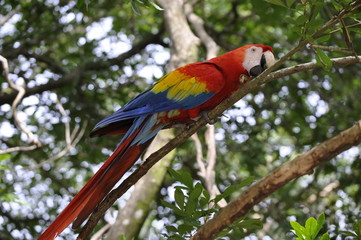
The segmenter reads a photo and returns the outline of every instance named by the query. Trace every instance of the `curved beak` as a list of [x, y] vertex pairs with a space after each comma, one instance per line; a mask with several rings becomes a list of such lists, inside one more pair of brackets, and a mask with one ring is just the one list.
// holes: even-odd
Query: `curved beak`
[[272, 52], [268, 50], [269, 51], [264, 52], [262, 55], [260, 62], [260, 64], [255, 66], [250, 69], [249, 73], [252, 77], [256, 77], [262, 73], [265, 69], [269, 67], [275, 63], [275, 59], [273, 54]]

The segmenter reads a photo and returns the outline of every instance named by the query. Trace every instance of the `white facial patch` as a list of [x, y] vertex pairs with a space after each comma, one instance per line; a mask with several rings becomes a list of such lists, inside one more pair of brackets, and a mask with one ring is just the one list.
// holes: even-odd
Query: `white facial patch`
[[243, 63], [243, 67], [248, 71], [246, 72], [250, 72], [250, 69], [254, 67], [255, 66], [260, 65], [261, 60], [263, 52], [263, 49], [260, 47], [253, 46], [245, 50], [245, 58]]

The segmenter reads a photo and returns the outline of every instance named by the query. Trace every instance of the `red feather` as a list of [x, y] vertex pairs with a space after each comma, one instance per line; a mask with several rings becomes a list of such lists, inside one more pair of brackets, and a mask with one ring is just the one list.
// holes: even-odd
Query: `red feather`
[[135, 162], [140, 156], [144, 150], [150, 143], [154, 139], [151, 139], [142, 144], [129, 146], [130, 144], [137, 135], [143, 125], [142, 125], [121, 144], [120, 144], [111, 156], [106, 161], [102, 166], [80, 191], [47, 229], [37, 240], [47, 240], [54, 239], [59, 234], [76, 219], [73, 225], [73, 228], [77, 228], [87, 218], [97, 205], [103, 198], [113, 187]]

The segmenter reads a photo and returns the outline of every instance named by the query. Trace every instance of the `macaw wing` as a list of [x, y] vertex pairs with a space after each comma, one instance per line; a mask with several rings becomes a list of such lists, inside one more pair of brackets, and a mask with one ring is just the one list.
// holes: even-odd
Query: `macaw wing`
[[161, 78], [150, 90], [143, 92], [118, 111], [99, 122], [94, 129], [102, 128], [110, 124], [114, 124], [141, 116], [177, 109], [190, 109], [199, 106], [214, 96], [218, 92], [221, 90], [224, 84], [222, 72], [215, 64], [207, 62], [190, 64], [175, 70]]

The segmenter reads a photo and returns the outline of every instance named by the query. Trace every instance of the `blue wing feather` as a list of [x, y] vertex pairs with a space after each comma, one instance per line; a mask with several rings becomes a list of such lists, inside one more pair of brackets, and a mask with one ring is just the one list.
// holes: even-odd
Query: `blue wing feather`
[[185, 109], [185, 110], [193, 108], [203, 103], [215, 95], [211, 92], [206, 93], [202, 93], [198, 95], [192, 95], [180, 101], [171, 100], [167, 98], [167, 91], [159, 93], [155, 93], [150, 90], [139, 95], [125, 106], [106, 118], [101, 121], [96, 125], [94, 129], [96, 129], [112, 123], [123, 121], [125, 120], [160, 112], [172, 110], [177, 109]]

